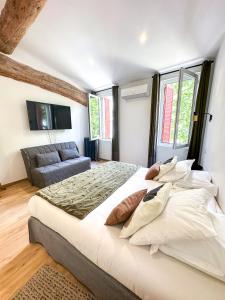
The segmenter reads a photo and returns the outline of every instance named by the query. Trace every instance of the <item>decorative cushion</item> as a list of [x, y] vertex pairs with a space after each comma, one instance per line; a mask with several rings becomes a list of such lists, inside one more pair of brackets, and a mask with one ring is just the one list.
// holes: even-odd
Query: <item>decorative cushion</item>
[[130, 243], [136, 245], [159, 245], [182, 240], [199, 240], [209, 238], [216, 236], [216, 233], [208, 212], [207, 211], [207, 202], [211, 199], [211, 194], [204, 189], [194, 189], [192, 190], [187, 190], [175, 193], [169, 198], [167, 205], [163, 212], [152, 222], [142, 228], [131, 237]]
[[162, 187], [164, 186], [162, 185], [160, 185], [160, 186], [151, 190], [144, 196], [143, 201], [144, 202], [154, 199], [154, 198]]
[[119, 204], [114, 208], [108, 217], [106, 221], [105, 225], [113, 225], [125, 222], [128, 219], [139, 204], [140, 202], [146, 194], [147, 193], [147, 189], [143, 189], [132, 194], [126, 198]]
[[160, 170], [160, 164], [158, 163], [156, 163], [152, 165], [149, 169], [145, 177], [145, 180], [151, 180], [159, 174]]
[[171, 158], [170, 158], [163, 162], [163, 164], [166, 164], [172, 162], [173, 158], [172, 156]]
[[49, 165], [50, 165], [61, 162], [59, 155], [60, 154], [56, 151], [52, 152], [40, 154], [37, 154], [36, 156], [38, 167], [43, 167]]
[[188, 160], [178, 161], [173, 169], [168, 172], [159, 179], [160, 182], [175, 182], [180, 179], [190, 174], [191, 170], [191, 168], [195, 160], [194, 159], [192, 160]]
[[63, 161], [76, 158], [79, 158], [80, 156], [77, 150], [75, 148], [73, 149], [67, 149], [59, 150], [59, 153], [62, 160]]
[[177, 157], [175, 156], [172, 161], [164, 164], [160, 165], [160, 170], [159, 174], [153, 179], [157, 181], [158, 180], [170, 171], [176, 166], [177, 161]]
[[133, 214], [128, 221], [124, 225], [120, 234], [120, 238], [127, 238], [133, 234], [137, 231], [142, 227], [151, 222], [162, 212], [167, 202], [172, 185], [173, 184], [169, 183], [163, 186], [158, 192], [156, 196], [150, 201], [145, 202], [141, 201], [139, 205], [136, 209]]

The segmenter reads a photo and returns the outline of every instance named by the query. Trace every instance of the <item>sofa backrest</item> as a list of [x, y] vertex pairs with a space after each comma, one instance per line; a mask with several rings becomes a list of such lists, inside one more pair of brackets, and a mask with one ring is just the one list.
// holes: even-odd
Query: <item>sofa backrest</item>
[[47, 153], [56, 151], [64, 149], [77, 149], [77, 150], [79, 154], [79, 150], [75, 142], [66, 142], [62, 143], [53, 144], [38, 146], [26, 148], [21, 149], [22, 156], [24, 161], [28, 178], [32, 183], [31, 169], [38, 167], [37, 166], [37, 164], [36, 155], [39, 154]]

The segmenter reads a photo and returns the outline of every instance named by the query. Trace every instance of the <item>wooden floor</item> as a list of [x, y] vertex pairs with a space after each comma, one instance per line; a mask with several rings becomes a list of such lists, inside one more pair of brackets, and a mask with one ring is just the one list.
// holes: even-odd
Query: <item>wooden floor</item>
[[27, 222], [29, 215], [28, 210], [27, 203], [29, 199], [38, 189], [32, 186], [31, 186], [29, 182], [26, 180], [21, 182], [14, 185], [10, 186], [4, 191], [0, 192], [1, 197], [0, 200], [0, 259], [0, 269], [10, 261], [18, 254], [29, 244], [28, 239], [28, 235]]
[[[38, 189], [32, 186], [27, 180], [20, 182], [8, 187], [5, 191], [0, 191], [0, 271], [0, 300], [9, 300], [17, 290], [23, 286], [42, 265], [47, 264], [53, 265], [72, 280], [75, 280], [71, 274], [63, 267], [52, 260], [43, 247], [37, 244], [29, 244], [27, 223], [29, 216], [27, 204], [31, 196], [35, 194]], [[98, 164], [94, 163], [92, 167], [96, 167]]]
[[38, 189], [32, 186], [31, 186], [29, 182], [26, 180], [8, 187], [5, 191], [0, 192], [1, 197], [0, 200], [0, 299], [9, 300], [17, 290], [24, 285], [43, 264], [51, 264], [63, 269], [65, 273], [66, 270], [54, 262], [43, 248], [39, 245], [33, 245], [29, 244], [27, 223], [29, 216], [27, 204], [29, 199]]

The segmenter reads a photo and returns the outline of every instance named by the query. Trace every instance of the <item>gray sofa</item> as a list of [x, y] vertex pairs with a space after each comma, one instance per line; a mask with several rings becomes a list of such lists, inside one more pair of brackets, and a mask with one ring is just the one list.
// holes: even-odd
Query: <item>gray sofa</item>
[[38, 167], [37, 159], [37, 155], [46, 153], [55, 152], [66, 149], [76, 149], [79, 154], [78, 148], [75, 142], [67, 142], [65, 143], [61, 143], [32, 147], [21, 149], [22, 156], [24, 161], [29, 181], [34, 185], [41, 188], [47, 186], [65, 179], [69, 177], [85, 171], [91, 168], [91, 159], [88, 157], [81, 156], [77, 158], [67, 160], [44, 166]]

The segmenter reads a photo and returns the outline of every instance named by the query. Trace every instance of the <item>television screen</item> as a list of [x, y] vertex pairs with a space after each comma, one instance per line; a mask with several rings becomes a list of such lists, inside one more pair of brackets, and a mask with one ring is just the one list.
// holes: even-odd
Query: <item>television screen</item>
[[31, 130], [42, 130], [65, 129], [70, 129], [72, 128], [71, 121], [71, 116], [70, 107], [45, 103], [29, 101], [26, 101], [29, 121], [30, 129]]

